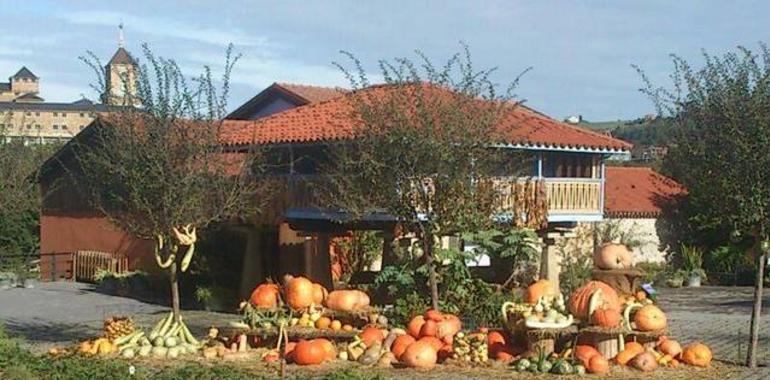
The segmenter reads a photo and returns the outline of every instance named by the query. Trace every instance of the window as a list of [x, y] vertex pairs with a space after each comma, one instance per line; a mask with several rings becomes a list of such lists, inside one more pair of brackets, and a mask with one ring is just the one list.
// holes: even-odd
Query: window
[[31, 116], [31, 112], [28, 111], [24, 114], [26, 114], [26, 116]]
[[40, 116], [40, 112], [35, 112], [35, 116]]
[[36, 124], [35, 127], [38, 131], [39, 130], [41, 129], [41, 125], [40, 124]]
[[53, 128], [54, 130], [58, 130], [59, 128], [59, 126], [55, 124], [54, 123]]
[[62, 124], [61, 129], [66, 130], [67, 129], [67, 125], [63, 125]]
[[543, 174], [545, 177], [566, 178], [595, 178], [597, 174], [594, 169], [594, 156], [587, 154], [565, 153], [551, 153], [543, 155]]
[[55, 117], [58, 116], [58, 112], [53, 112], [53, 116]]
[[82, 112], [78, 115], [81, 117], [85, 117], [85, 113]]
[[64, 117], [68, 116], [67, 115], [66, 113], [62, 112], [61, 116]]
[[32, 124], [29, 124], [26, 126], [27, 130], [31, 130], [32, 128]]

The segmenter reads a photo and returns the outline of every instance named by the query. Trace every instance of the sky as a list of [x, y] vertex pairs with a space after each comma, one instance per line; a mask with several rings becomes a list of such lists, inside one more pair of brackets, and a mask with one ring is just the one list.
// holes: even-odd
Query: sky
[[656, 85], [668, 85], [672, 67], [670, 54], [676, 54], [696, 64], [702, 60], [702, 50], [720, 55], [741, 45], [756, 49], [760, 41], [770, 40], [770, 2], [764, 1], [464, 1], [201, 1], [139, 0], [109, 1], [63, 1], [1, 0], [0, 5], [0, 79], [13, 74], [24, 65], [41, 78], [41, 96], [48, 101], [73, 101], [82, 97], [97, 98], [89, 86], [96, 81], [93, 71], [77, 58], [91, 50], [106, 63], [117, 48], [118, 26], [122, 21], [127, 49], [139, 56], [141, 43], [147, 43], [156, 54], [176, 60], [187, 74], [197, 75], [205, 64], [220, 72], [229, 42], [243, 55], [233, 71], [229, 109], [233, 109], [275, 81], [330, 86], [349, 86], [346, 78], [331, 62], [347, 62], [339, 50], [353, 52], [373, 79], [378, 77], [377, 61], [397, 57], [415, 58], [415, 49], [424, 52], [434, 63], [442, 63], [461, 49], [460, 41], [469, 45], [476, 68], [496, 68], [493, 80], [506, 85], [531, 66], [515, 92], [532, 107], [557, 119], [577, 114], [592, 122], [636, 118], [655, 111], [650, 101], [638, 91], [643, 82], [631, 65], [639, 65]]

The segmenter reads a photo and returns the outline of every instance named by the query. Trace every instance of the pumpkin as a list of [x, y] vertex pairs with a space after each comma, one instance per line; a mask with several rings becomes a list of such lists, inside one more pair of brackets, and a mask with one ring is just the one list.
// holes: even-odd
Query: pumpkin
[[376, 327], [372, 326], [368, 326], [362, 330], [359, 336], [366, 346], [369, 347], [376, 343], [381, 343], [386, 338], [382, 330]]
[[631, 252], [626, 245], [620, 244], [609, 243], [602, 246], [596, 251], [594, 253], [593, 258], [595, 266], [600, 269], [620, 269], [631, 268], [633, 264], [632, 252]]
[[606, 327], [610, 327], [610, 328], [619, 326], [621, 322], [621, 315], [619, 310], [613, 309], [598, 309], [593, 312], [592, 317], [592, 324], [599, 326]]
[[310, 307], [313, 303], [313, 283], [305, 277], [297, 277], [287, 276], [287, 279], [285, 287], [285, 302], [293, 309], [300, 309]]
[[627, 348], [616, 355], [614, 359], [617, 364], [623, 366], [627, 365], [632, 359], [638, 355], [643, 352], [632, 348]]
[[421, 338], [417, 341], [421, 341], [429, 343], [436, 351], [438, 351], [443, 347], [445, 346], [445, 342], [435, 337], [431, 336], [426, 336]]
[[437, 323], [437, 327], [436, 336], [443, 339], [445, 338], [452, 337], [458, 333], [462, 328], [462, 323], [460, 319], [455, 315], [449, 314], [445, 314], [443, 320]]
[[278, 305], [280, 289], [276, 284], [269, 283], [265, 283], [260, 285], [255, 288], [250, 297], [250, 303], [256, 307], [269, 308], [273, 308]]
[[532, 284], [527, 288], [526, 295], [525, 299], [527, 303], [532, 304], [536, 304], [541, 297], [546, 296], [555, 296], [559, 295], [553, 282], [545, 279], [541, 279]]
[[710, 365], [713, 357], [712, 353], [709, 347], [704, 344], [700, 343], [696, 343], [688, 346], [684, 349], [681, 355], [682, 361], [690, 365], [702, 367], [706, 367]]
[[418, 315], [411, 320], [407, 326], [407, 333], [415, 338], [419, 338], [422, 327], [425, 323], [424, 316]]
[[390, 350], [394, 355], [396, 359], [400, 361], [401, 356], [408, 346], [415, 342], [417, 340], [410, 335], [399, 335], [395, 340], [390, 348]]
[[425, 368], [427, 369], [432, 368], [436, 365], [438, 357], [437, 350], [431, 343], [427, 341], [419, 340], [408, 346], [401, 356], [400, 361], [410, 367], [417, 368]]
[[666, 316], [661, 309], [654, 305], [645, 305], [637, 311], [634, 317], [634, 321], [636, 324], [636, 329], [640, 331], [655, 331], [665, 329], [667, 325], [667, 320]]
[[591, 358], [595, 356], [601, 356], [601, 353], [597, 349], [592, 346], [586, 345], [577, 345], [574, 351], [574, 356], [583, 363], [584, 366], [588, 367], [588, 364]]
[[318, 305], [322, 305], [325, 299], [328, 294], [328, 291], [322, 285], [315, 283], [313, 285], [313, 291], [312, 296], [313, 300], [313, 304]]
[[634, 357], [631, 363], [633, 367], [644, 372], [650, 372], [657, 368], [658, 364], [655, 357], [652, 353], [648, 352], [642, 352]]
[[294, 358], [293, 360], [294, 351], [296, 347], [297, 342], [287, 342], [284, 346], [284, 356], [287, 362], [293, 362]]
[[493, 358], [498, 361], [500, 361], [504, 363], [508, 363], [513, 362], [516, 358], [518, 353], [514, 349], [510, 347], [506, 347], [503, 349], [498, 351], [493, 354]]
[[303, 365], [314, 365], [322, 363], [327, 358], [327, 353], [324, 347], [324, 344], [317, 340], [301, 340], [295, 345], [293, 352], [293, 357], [296, 364]]
[[337, 355], [336, 348], [332, 342], [326, 339], [320, 338], [318, 339], [314, 339], [313, 342], [320, 346], [324, 354], [324, 360], [334, 360]]
[[445, 315], [440, 312], [434, 309], [429, 309], [425, 314], [425, 318], [432, 320], [436, 322], [439, 322], [445, 319]]
[[429, 319], [425, 321], [420, 330], [420, 337], [429, 336], [433, 337], [437, 335], [437, 323], [433, 320]]
[[591, 357], [586, 366], [586, 370], [590, 373], [597, 374], [606, 374], [609, 370], [609, 361], [600, 354], [599, 355], [595, 355]]
[[571, 314], [575, 317], [582, 320], [587, 321], [595, 309], [614, 309], [620, 311], [620, 302], [616, 291], [606, 283], [598, 281], [589, 281], [588, 283], [574, 291], [570, 297], [569, 302], [569, 309]]
[[661, 336], [658, 341], [657, 346], [659, 351], [663, 353], [672, 357], [676, 357], [682, 353], [682, 348], [680, 344], [675, 340], [668, 339], [666, 336]]
[[342, 311], [352, 311], [361, 309], [369, 306], [370, 300], [368, 296], [364, 292], [357, 290], [335, 290], [328, 294], [326, 298], [326, 306], [333, 310]]
[[315, 326], [318, 329], [326, 329], [331, 327], [332, 321], [329, 317], [321, 317], [316, 321]]
[[507, 346], [507, 341], [505, 336], [502, 332], [498, 331], [490, 331], [487, 336], [487, 345], [489, 354], [494, 357], [496, 353], [504, 350]]
[[451, 357], [454, 352], [453, 347], [451, 344], [444, 344], [437, 352], [437, 360], [438, 362], [442, 362]]
[[645, 349], [643, 345], [635, 341], [630, 341], [632, 342], [626, 342], [624, 348], [624, 350], [628, 350], [632, 349], [640, 353], [645, 351]]

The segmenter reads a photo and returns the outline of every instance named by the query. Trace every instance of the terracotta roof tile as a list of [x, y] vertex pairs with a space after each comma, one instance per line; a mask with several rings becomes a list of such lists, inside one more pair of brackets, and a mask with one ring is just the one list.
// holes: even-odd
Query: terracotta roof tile
[[604, 216], [617, 218], [632, 217], [658, 217], [661, 213], [661, 205], [666, 201], [677, 195], [685, 193], [684, 187], [675, 181], [656, 172], [650, 168], [644, 167], [606, 167]]
[[[351, 103], [347, 96], [338, 96], [331, 99], [291, 109], [263, 118], [252, 121], [228, 120], [224, 121], [225, 143], [231, 145], [286, 143], [306, 142], [347, 139], [352, 137], [354, 126], [350, 119]], [[555, 120], [524, 106], [518, 106], [513, 108], [509, 116], [505, 119], [501, 128], [506, 143], [543, 148], [566, 148], [603, 149], [615, 151], [629, 151], [631, 147], [629, 143]], [[374, 86], [361, 91], [372, 91], [383, 86]]]

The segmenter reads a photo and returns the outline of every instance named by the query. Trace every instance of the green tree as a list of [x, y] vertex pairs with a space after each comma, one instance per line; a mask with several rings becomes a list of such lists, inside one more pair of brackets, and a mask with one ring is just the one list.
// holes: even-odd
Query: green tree
[[682, 58], [674, 56], [673, 89], [654, 88], [643, 72], [639, 71], [646, 85], [643, 91], [653, 99], [661, 113], [669, 115], [674, 126], [674, 141], [664, 163], [674, 177], [689, 189], [689, 202], [694, 211], [690, 217], [690, 223], [707, 228], [718, 226], [729, 228], [735, 236], [746, 236], [754, 241], [749, 253], [758, 266], [751, 326], [751, 340], [747, 357], [747, 366], [755, 367], [764, 272], [770, 246], [770, 120], [770, 52], [763, 43], [757, 53], [743, 47], [720, 56], [704, 53], [704, 62], [700, 68], [694, 68]]
[[333, 166], [328, 169], [331, 185], [330, 206], [347, 210], [356, 215], [382, 211], [397, 218], [404, 231], [412, 234], [421, 243], [415, 252], [426, 265], [433, 308], [439, 309], [439, 293], [436, 257], [436, 245], [440, 237], [481, 229], [490, 225], [497, 205], [497, 194], [491, 180], [500, 175], [515, 176], [525, 159], [502, 149], [491, 149], [491, 144], [502, 140], [499, 128], [505, 116], [517, 103], [513, 101], [512, 91], [516, 82], [501, 93], [490, 79], [491, 70], [475, 70], [467, 48], [464, 54], [455, 54], [444, 66], [436, 67], [420, 52], [418, 64], [407, 58], [379, 62], [384, 84], [372, 87], [360, 63], [348, 53], [355, 67], [352, 71], [338, 65], [350, 80], [353, 91], [347, 95], [351, 105], [351, 111], [345, 115], [356, 122], [351, 134], [356, 138], [330, 147]]
[[[72, 177], [83, 193], [88, 194], [94, 207], [125, 231], [137, 237], [157, 241], [156, 260], [159, 266], [167, 271], [170, 281], [173, 315], [179, 322], [179, 300], [178, 275], [187, 269], [193, 256], [196, 239], [195, 228], [202, 229], [215, 222], [239, 221], [254, 214], [265, 189], [252, 176], [262, 167], [257, 154], [233, 153], [220, 144], [221, 120], [225, 112], [230, 72], [238, 58], [228, 50], [220, 88], [212, 77], [211, 71], [207, 66], [200, 76], [188, 80], [174, 60], [157, 57], [144, 45], [143, 56], [146, 63], [138, 65], [137, 93], [133, 96], [127, 83], [125, 104], [142, 104], [138, 107], [118, 107], [82, 133], [89, 134], [74, 147], [77, 159], [75, 167], [68, 168]], [[92, 55], [87, 61], [100, 78], [104, 78], [103, 65]]]

